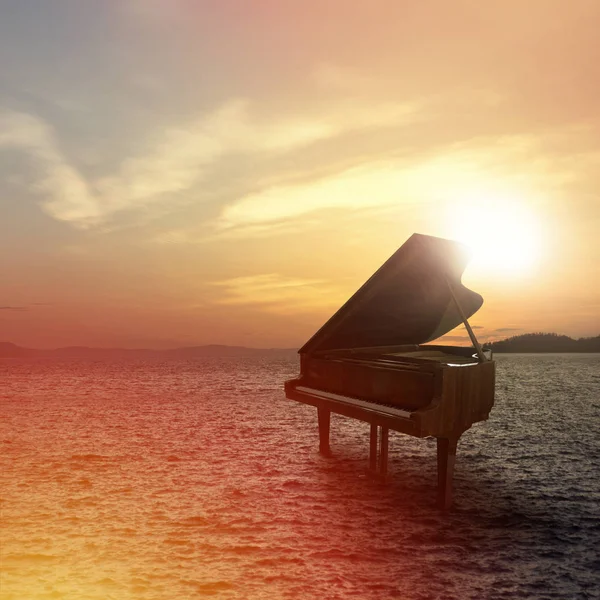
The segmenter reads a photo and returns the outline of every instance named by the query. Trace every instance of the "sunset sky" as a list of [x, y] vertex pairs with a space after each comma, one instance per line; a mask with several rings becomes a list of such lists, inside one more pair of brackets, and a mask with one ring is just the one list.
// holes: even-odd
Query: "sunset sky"
[[[600, 334], [600, 2], [596, 0], [401, 1], [171, 0], [0, 0], [0, 339], [34, 347], [73, 345], [155, 347], [216, 343], [266, 347], [299, 347], [414, 232], [459, 239], [472, 245], [475, 256], [462, 281], [486, 300], [471, 322], [482, 341], [533, 331], [555, 331], [576, 337]], [[445, 339], [461, 344], [467, 334], [459, 329]]]

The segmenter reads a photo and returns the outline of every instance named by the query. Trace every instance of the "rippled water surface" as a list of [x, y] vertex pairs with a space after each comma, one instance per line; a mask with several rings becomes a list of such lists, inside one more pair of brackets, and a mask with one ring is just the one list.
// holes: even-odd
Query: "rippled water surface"
[[368, 451], [368, 424], [332, 416], [332, 459], [319, 456], [315, 409], [284, 399], [281, 383], [298, 372], [296, 360], [211, 359], [188, 362], [102, 362], [27, 360], [1, 360], [1, 558], [0, 595], [1, 599], [182, 599], [203, 597], [253, 599], [321, 598], [404, 599], [554, 598], [561, 599], [600, 598], [600, 355], [498, 355], [497, 400], [489, 421], [476, 425], [460, 439], [455, 480], [455, 506], [445, 515], [434, 507], [436, 475], [435, 442], [390, 433], [390, 483], [384, 486], [364, 477]]

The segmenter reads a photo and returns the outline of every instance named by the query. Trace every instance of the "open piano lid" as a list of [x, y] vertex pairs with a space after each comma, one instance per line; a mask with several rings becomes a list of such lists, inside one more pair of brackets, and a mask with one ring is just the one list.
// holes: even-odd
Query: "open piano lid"
[[434, 340], [450, 331], [463, 322], [451, 294], [450, 285], [464, 314], [468, 319], [483, 305], [483, 297], [461, 285], [461, 277], [469, 258], [466, 248], [458, 242], [414, 233], [328, 321], [298, 352], [305, 353], [330, 350], [413, 344], [421, 344]]

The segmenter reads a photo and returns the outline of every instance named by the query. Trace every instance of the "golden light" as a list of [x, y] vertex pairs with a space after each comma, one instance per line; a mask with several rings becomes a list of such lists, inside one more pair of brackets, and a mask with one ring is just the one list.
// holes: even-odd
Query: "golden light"
[[472, 249], [472, 260], [470, 264], [474, 270], [495, 275], [500, 273], [511, 274], [524, 273], [531, 270], [540, 258], [541, 243], [539, 222], [523, 201], [507, 197], [486, 195], [476, 195], [465, 199], [458, 205], [453, 206], [449, 216], [450, 228], [450, 237], [466, 244]]

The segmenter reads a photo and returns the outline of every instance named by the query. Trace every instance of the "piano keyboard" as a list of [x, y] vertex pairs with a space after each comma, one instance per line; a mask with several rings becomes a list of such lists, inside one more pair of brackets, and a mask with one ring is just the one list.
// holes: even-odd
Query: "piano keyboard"
[[321, 390], [300, 386], [297, 386], [295, 389], [300, 392], [327, 399], [335, 400], [335, 401], [372, 410], [393, 416], [399, 416], [405, 418], [410, 418], [412, 412], [400, 409], [392, 405], [369, 402], [328, 392]]

